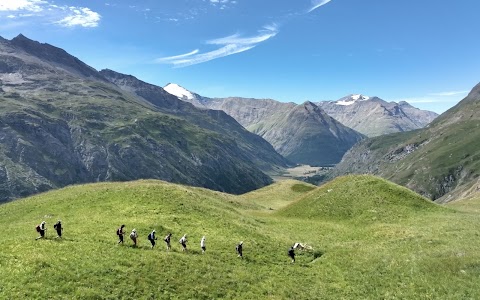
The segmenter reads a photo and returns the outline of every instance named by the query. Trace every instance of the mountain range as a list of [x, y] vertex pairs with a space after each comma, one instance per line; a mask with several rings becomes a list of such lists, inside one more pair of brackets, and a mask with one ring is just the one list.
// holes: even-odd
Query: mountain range
[[378, 136], [398, 132], [403, 132], [423, 128], [434, 120], [439, 115], [433, 112], [419, 109], [412, 106], [404, 101], [398, 103], [385, 101], [377, 97], [371, 97], [358, 94], [347, 96], [336, 101], [324, 101], [315, 103], [319, 106], [328, 114], [343, 124], [369, 137]]
[[243, 193], [273, 182], [263, 171], [286, 167], [290, 163], [275, 151], [264, 139], [246, 130], [225, 112], [200, 109], [173, 96], [161, 88], [141, 81], [132, 76], [122, 74], [109, 70], [99, 72], [61, 49], [48, 44], [42, 44], [20, 35], [10, 40], [0, 39], [0, 202], [7, 200], [72, 184], [101, 181], [121, 181], [144, 178], [154, 178], [234, 193]]
[[440, 202], [446, 202], [480, 192], [480, 83], [463, 100], [437, 118], [425, 128], [409, 132], [392, 134], [364, 140], [347, 152], [342, 161], [334, 170], [333, 176], [351, 173], [367, 173], [376, 174], [410, 188], [431, 199]]
[[374, 136], [396, 132], [408, 131], [424, 127], [438, 115], [432, 112], [417, 109], [405, 102], [398, 103], [392, 102], [387, 102], [376, 97], [371, 98], [363, 95], [351, 95], [336, 101], [327, 101], [314, 103], [308, 101], [299, 105], [292, 103], [284, 103], [270, 99], [260, 99], [233, 97], [225, 98], [210, 98], [199, 95], [171, 82], [163, 88], [182, 100], [193, 104], [198, 107], [211, 109], [222, 110], [234, 118], [247, 129], [261, 136], [271, 143], [278, 152], [295, 163], [314, 165], [330, 165], [338, 163], [348, 149], [365, 136]]
[[299, 105], [292, 103], [284, 103], [270, 99], [260, 99], [233, 97], [229, 98], [208, 98], [189, 91], [176, 84], [168, 84], [164, 89], [181, 99], [197, 106], [209, 109], [222, 110], [234, 118], [248, 130], [259, 135], [269, 142], [278, 152], [288, 159], [296, 163], [322, 166], [335, 164], [339, 162], [346, 151], [363, 138], [361, 134], [343, 125], [328, 115], [314, 103], [308, 102]]

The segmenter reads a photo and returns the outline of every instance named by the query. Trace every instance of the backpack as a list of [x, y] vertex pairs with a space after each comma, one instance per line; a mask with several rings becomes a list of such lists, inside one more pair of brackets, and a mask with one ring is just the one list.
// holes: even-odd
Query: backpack
[[119, 227], [116, 232], [117, 235], [120, 235], [121, 234], [121, 230]]
[[152, 234], [150, 233], [147, 238], [149, 241], [153, 240]]
[[37, 232], [40, 232], [41, 230], [40, 225], [37, 225], [35, 228]]

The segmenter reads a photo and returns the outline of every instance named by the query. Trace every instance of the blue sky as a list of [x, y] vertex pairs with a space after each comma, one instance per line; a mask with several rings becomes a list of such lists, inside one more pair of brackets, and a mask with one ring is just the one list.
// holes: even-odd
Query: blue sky
[[237, 96], [274, 99], [299, 103], [305, 101], [336, 100], [348, 94], [359, 93], [392, 101], [405, 100], [420, 108], [443, 112], [463, 98], [473, 86], [480, 82], [480, 47], [478, 13], [480, 9], [480, 0], [441, 1], [435, 0], [283, 0], [138, 0], [134, 1], [12, 0], [0, 0], [0, 36], [10, 39], [21, 33], [32, 39], [52, 44], [64, 49], [98, 70], [106, 68], [133, 75], [145, 81], [163, 86], [170, 82], [177, 83], [192, 91], [208, 97]]

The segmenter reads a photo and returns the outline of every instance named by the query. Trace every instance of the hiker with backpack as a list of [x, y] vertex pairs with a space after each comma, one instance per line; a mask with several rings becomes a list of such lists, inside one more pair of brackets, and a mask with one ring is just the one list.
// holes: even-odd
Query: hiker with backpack
[[292, 245], [288, 251], [288, 256], [292, 259], [292, 263], [295, 263], [295, 255], [294, 248]]
[[155, 245], [155, 240], [157, 240], [157, 238], [155, 236], [155, 230], [154, 230], [148, 235], [147, 239], [151, 242], [152, 246], [150, 247], [153, 249]]
[[46, 222], [44, 221], [42, 221], [41, 224], [37, 225], [36, 227], [36, 231], [40, 233], [40, 236], [35, 239], [37, 240], [41, 238], [45, 238], [45, 234], [47, 229], [46, 226]]
[[61, 222], [61, 220], [57, 220], [59, 221], [55, 224], [54, 225], [54, 229], [56, 230], [57, 234], [57, 238], [62, 238], [62, 234], [63, 228]]
[[130, 235], [130, 237], [132, 240], [134, 244], [134, 247], [137, 247], [137, 241], [138, 235], [136, 231], [136, 229], [133, 229]]
[[187, 244], [187, 236], [185, 233], [180, 240], [179, 241], [179, 242], [182, 246], [182, 248], [183, 246], [182, 251], [186, 251], [187, 249], [186, 242]]
[[123, 230], [125, 226], [123, 223], [120, 228], [117, 229], [117, 232], [116, 232], [119, 239], [118, 244], [122, 243], [123, 245], [124, 241], [124, 232]]
[[164, 240], [167, 246], [167, 251], [171, 249], [171, 244], [170, 244], [172, 233], [168, 233], [167, 236], [165, 236]]
[[241, 242], [236, 246], [236, 251], [238, 255], [238, 257], [242, 258], [243, 260], [243, 241], [239, 241]]
[[202, 254], [204, 254], [206, 250], [205, 244], [205, 240], [206, 240], [205, 236], [203, 236], [200, 243], [202, 251]]

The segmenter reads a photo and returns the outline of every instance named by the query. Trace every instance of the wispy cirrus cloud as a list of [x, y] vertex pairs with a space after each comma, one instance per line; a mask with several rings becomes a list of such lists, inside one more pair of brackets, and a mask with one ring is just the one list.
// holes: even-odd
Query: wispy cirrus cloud
[[468, 89], [463, 91], [448, 91], [446, 92], [432, 93], [428, 95], [432, 96], [436, 96], [445, 97], [450, 96], [465, 95], [469, 93]]
[[326, 4], [332, 1], [333, 0], [312, 0], [311, 2], [311, 6], [307, 13], [309, 13]]
[[278, 32], [278, 26], [272, 23], [271, 25], [265, 26], [259, 31], [257, 35], [249, 37], [243, 37], [239, 34], [236, 34], [216, 39], [206, 41], [204, 44], [220, 46], [220, 48], [208, 52], [200, 53], [198, 49], [186, 54], [184, 54], [166, 57], [156, 59], [155, 62], [158, 63], [170, 64], [176, 67], [184, 67], [209, 61], [215, 59], [243, 52], [252, 49], [261, 43], [266, 41], [275, 36]]
[[[279, 33], [279, 27], [278, 22], [265, 26], [253, 36], [245, 37], [239, 34], [235, 34], [228, 36], [203, 42], [207, 45], [219, 46], [219, 48], [206, 52], [202, 52], [197, 49], [189, 53], [178, 55], [159, 58], [154, 60], [155, 63], [170, 64], [176, 68], [189, 66], [210, 61], [219, 58], [251, 50], [261, 43], [265, 42], [275, 36]], [[310, 0], [309, 10], [295, 13], [290, 13], [281, 17], [277, 18], [277, 20], [283, 20], [307, 14], [332, 1], [333, 0]], [[233, 4], [237, 4], [237, 0], [205, 0], [203, 1], [217, 7], [220, 5]]]
[[447, 91], [449, 92], [431, 93], [425, 96], [411, 97], [393, 100], [394, 102], [405, 101], [413, 104], [416, 103], [442, 103], [455, 102], [464, 97], [470, 92], [468, 91]]
[[8, 19], [19, 19], [36, 18], [35, 20], [41, 19], [46, 23], [55, 24], [64, 27], [98, 27], [101, 18], [100, 14], [86, 7], [64, 6], [55, 5], [51, 2], [44, 0], [0, 0], [0, 20], [3, 16]]

